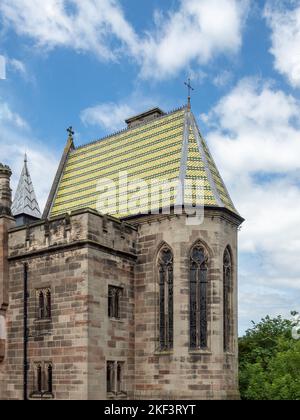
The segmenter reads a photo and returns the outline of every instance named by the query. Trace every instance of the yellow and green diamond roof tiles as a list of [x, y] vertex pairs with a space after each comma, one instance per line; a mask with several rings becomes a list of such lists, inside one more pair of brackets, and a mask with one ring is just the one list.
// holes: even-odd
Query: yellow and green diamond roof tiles
[[[204, 206], [224, 207], [238, 215], [205, 142], [200, 134], [193, 115], [186, 107], [134, 128], [128, 129], [104, 139], [70, 151], [59, 181], [50, 212], [50, 217], [85, 208], [99, 210], [98, 204], [99, 196], [99, 181], [106, 179], [115, 182], [117, 195], [117, 208], [112, 207], [108, 213], [119, 218], [132, 215], [129, 211], [127, 202], [130, 197], [130, 193], [126, 197], [126, 181], [119, 183], [120, 174], [126, 173], [128, 182], [133, 183], [143, 179], [150, 187], [152, 180], [167, 181], [179, 180], [184, 174], [185, 179], [201, 180], [204, 190]], [[150, 189], [146, 187], [140, 189], [138, 204], [140, 213], [148, 213], [151, 202], [151, 209], [157, 209], [176, 204], [176, 191], [170, 196], [171, 200], [158, 190], [150, 196]], [[114, 203], [114, 190], [105, 195], [108, 202]], [[183, 154], [187, 155], [184, 160]]]

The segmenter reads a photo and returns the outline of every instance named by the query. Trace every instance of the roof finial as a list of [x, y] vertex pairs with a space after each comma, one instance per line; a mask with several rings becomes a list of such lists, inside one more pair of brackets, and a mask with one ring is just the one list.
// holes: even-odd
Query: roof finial
[[192, 79], [188, 78], [188, 81], [184, 83], [187, 86], [188, 90], [188, 108], [190, 111], [191, 107], [191, 91], [194, 91], [194, 89], [191, 85], [191, 80]]
[[69, 140], [72, 140], [73, 142], [73, 137], [75, 133], [73, 130], [73, 128], [71, 125], [67, 130], [67, 131], [69, 135]]

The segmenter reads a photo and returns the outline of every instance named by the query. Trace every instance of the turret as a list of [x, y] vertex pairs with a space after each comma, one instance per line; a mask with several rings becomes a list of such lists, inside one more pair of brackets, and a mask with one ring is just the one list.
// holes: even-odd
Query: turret
[[30, 175], [27, 163], [27, 156], [25, 155], [23, 168], [17, 189], [12, 206], [12, 214], [16, 221], [17, 226], [29, 224], [41, 219], [41, 214], [35, 193], [32, 181]]
[[12, 174], [12, 173], [9, 167], [0, 163], [0, 217], [4, 215], [9, 216], [11, 215], [12, 196], [11, 192], [10, 183], [10, 178]]
[[[10, 178], [12, 173], [9, 167], [0, 163], [0, 365], [3, 360], [5, 355], [6, 331], [6, 324], [5, 315], [8, 305], [8, 281], [9, 277], [8, 260], [8, 230], [14, 226], [15, 222], [11, 215], [12, 195], [10, 185]], [[0, 389], [1, 385], [1, 367], [0, 369]]]

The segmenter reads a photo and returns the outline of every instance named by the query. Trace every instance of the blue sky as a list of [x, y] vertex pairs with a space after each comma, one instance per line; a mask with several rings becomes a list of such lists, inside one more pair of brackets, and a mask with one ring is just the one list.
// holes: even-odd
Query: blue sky
[[250, 326], [250, 320], [281, 313], [287, 316], [291, 310], [300, 310], [300, 237], [300, 101], [300, 1], [228, 0], [150, 0], [145, 2], [131, 0], [0, 0], [0, 160], [11, 165], [14, 172], [13, 183], [14, 189], [21, 169], [23, 154], [27, 150], [33, 179], [41, 205], [45, 202], [67, 135], [65, 130], [70, 124], [75, 128], [77, 145], [91, 141], [124, 127], [124, 119], [155, 105], [169, 111], [186, 103], [185, 81], [190, 75], [194, 88], [192, 107], [234, 201], [241, 214], [247, 219], [240, 233], [240, 332]]

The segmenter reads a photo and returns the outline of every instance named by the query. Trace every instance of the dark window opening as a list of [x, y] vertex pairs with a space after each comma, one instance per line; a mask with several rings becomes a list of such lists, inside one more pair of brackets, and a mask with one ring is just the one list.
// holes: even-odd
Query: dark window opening
[[121, 300], [123, 292], [123, 289], [118, 287], [110, 286], [109, 285], [108, 292], [108, 314], [109, 318], [121, 319]]
[[40, 363], [36, 363], [34, 369], [34, 380], [33, 391], [31, 395], [33, 397], [38, 397], [49, 396], [53, 397], [53, 368], [52, 363], [47, 362], [47, 363], [42, 362]]
[[49, 289], [44, 289], [42, 290], [38, 290], [37, 293], [37, 318], [38, 320], [42, 320], [51, 319], [51, 290]]
[[50, 319], [51, 317], [51, 294], [50, 290], [47, 290], [46, 297], [46, 308], [45, 312], [46, 318]]
[[49, 364], [48, 367], [48, 393], [52, 394], [53, 388], [53, 369], [51, 364]]
[[107, 362], [107, 392], [109, 393], [113, 393], [114, 391], [114, 362]]
[[208, 256], [203, 246], [197, 245], [192, 250], [190, 262], [190, 349], [206, 349], [208, 345], [207, 329], [208, 327], [208, 307], [207, 303], [208, 287]]
[[117, 394], [124, 393], [125, 395], [124, 384], [124, 362], [120, 362], [111, 361], [107, 362], [107, 393], [113, 394]]
[[122, 393], [124, 391], [123, 388], [123, 363], [118, 362], [117, 365], [117, 391], [118, 393]]
[[42, 375], [42, 368], [40, 364], [37, 368], [37, 392], [41, 393], [42, 391], [42, 384], [43, 380]]
[[224, 352], [228, 352], [230, 349], [231, 322], [231, 299], [232, 277], [232, 261], [231, 254], [229, 248], [226, 248], [224, 253], [223, 264], [223, 323], [224, 323], [223, 327], [224, 335], [223, 340], [224, 348]]
[[39, 296], [39, 301], [38, 318], [40, 319], [44, 319], [45, 317], [45, 307], [44, 292], [42, 291], [40, 291]]
[[158, 259], [159, 281], [159, 344], [161, 352], [173, 349], [173, 253], [166, 245], [161, 251]]

